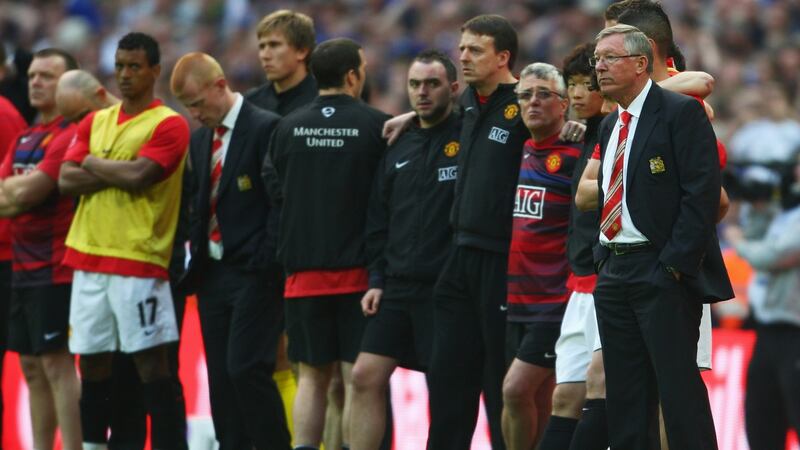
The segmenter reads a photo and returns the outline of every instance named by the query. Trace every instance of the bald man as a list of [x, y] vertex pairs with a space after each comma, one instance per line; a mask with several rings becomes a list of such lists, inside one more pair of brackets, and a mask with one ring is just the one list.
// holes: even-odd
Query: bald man
[[68, 122], [77, 123], [91, 112], [111, 106], [120, 102], [118, 98], [109, 93], [103, 85], [89, 72], [82, 70], [71, 70], [64, 73], [58, 81], [56, 93], [56, 106], [60, 115]]
[[193, 187], [190, 211], [191, 262], [185, 280], [196, 289], [200, 319], [207, 360], [212, 416], [221, 449], [290, 449], [290, 439], [279, 393], [271, 377], [275, 363], [277, 342], [282, 330], [282, 310], [279, 266], [275, 262], [275, 215], [259, 175], [271, 133], [279, 118], [276, 114], [259, 109], [231, 90], [220, 66], [211, 56], [201, 53], [190, 53], [179, 59], [171, 76], [171, 91], [193, 117], [204, 126], [193, 133], [190, 144], [188, 176]]

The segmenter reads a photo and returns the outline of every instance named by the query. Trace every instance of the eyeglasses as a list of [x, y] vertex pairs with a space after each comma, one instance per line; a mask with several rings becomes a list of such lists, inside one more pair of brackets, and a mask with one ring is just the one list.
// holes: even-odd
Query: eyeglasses
[[592, 68], [596, 67], [598, 63], [603, 62], [607, 65], [613, 65], [618, 61], [623, 58], [638, 57], [645, 56], [641, 54], [630, 54], [628, 55], [623, 55], [619, 56], [611, 55], [606, 55], [598, 57], [591, 57], [589, 60], [589, 64]]
[[538, 90], [534, 91], [530, 90], [526, 90], [524, 91], [516, 91], [517, 99], [519, 103], [529, 103], [534, 97], [540, 101], [548, 101], [551, 97], [556, 96], [563, 99], [563, 95], [549, 90]]

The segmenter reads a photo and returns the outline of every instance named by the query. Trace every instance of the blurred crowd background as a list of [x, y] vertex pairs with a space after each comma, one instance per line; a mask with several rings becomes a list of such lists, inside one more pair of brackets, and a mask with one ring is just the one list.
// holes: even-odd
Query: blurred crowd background
[[[12, 70], [0, 87], [0, 92], [23, 106], [27, 100], [24, 69], [32, 51], [49, 46], [61, 47], [75, 54], [84, 68], [98, 75], [115, 94], [117, 89], [113, 80], [114, 53], [119, 37], [134, 29], [154, 35], [162, 46], [162, 81], [158, 84], [159, 96], [181, 111], [168, 92], [168, 78], [176, 58], [186, 52], [200, 50], [215, 56], [221, 62], [234, 88], [244, 91], [265, 82], [257, 53], [255, 27], [261, 16], [284, 7], [304, 12], [315, 19], [318, 43], [331, 37], [348, 36], [363, 43], [367, 56], [371, 104], [392, 114], [408, 110], [405, 82], [408, 61], [421, 49], [434, 46], [456, 57], [461, 23], [480, 13], [498, 13], [510, 19], [520, 33], [520, 49], [516, 70], [533, 61], [544, 61], [558, 65], [575, 45], [591, 40], [603, 26], [603, 12], [611, 0], [325, 0], [291, 1], [215, 0], [0, 0], [0, 37], [8, 53], [7, 64]], [[754, 163], [769, 165], [793, 165], [800, 145], [800, 82], [800, 0], [661, 0], [671, 18], [675, 39], [685, 56], [688, 69], [706, 71], [716, 78], [714, 93], [707, 100], [716, 113], [714, 124], [718, 137], [728, 146], [730, 166], [727, 182], [749, 182], [742, 168]], [[770, 190], [756, 174], [752, 186], [731, 186], [745, 194], [769, 196]], [[735, 208], [728, 220], [737, 221], [741, 214]]]

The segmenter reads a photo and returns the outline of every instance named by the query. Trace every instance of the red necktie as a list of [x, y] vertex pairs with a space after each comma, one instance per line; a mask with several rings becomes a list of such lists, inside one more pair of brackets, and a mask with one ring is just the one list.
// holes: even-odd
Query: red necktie
[[217, 243], [221, 241], [221, 235], [216, 214], [216, 207], [218, 196], [218, 192], [219, 184], [222, 172], [222, 161], [223, 157], [222, 144], [222, 138], [227, 131], [227, 127], [220, 126], [215, 129], [214, 137], [211, 149], [211, 163], [210, 186], [210, 207], [209, 230], [209, 236], [210, 240]]
[[619, 132], [618, 143], [614, 157], [614, 163], [608, 189], [602, 211], [600, 230], [610, 241], [621, 231], [622, 225], [623, 172], [625, 150], [631, 116], [627, 111], [623, 111], [620, 115], [622, 123]]

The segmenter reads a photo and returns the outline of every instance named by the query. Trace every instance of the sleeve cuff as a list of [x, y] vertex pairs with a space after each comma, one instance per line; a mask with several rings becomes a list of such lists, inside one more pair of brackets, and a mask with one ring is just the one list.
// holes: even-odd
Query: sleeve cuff
[[382, 273], [374, 272], [370, 272], [369, 277], [369, 289], [384, 289], [384, 277]]

